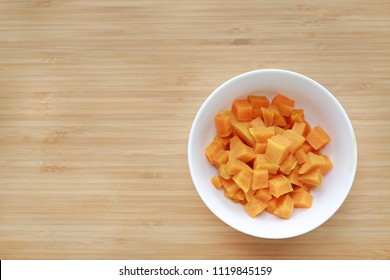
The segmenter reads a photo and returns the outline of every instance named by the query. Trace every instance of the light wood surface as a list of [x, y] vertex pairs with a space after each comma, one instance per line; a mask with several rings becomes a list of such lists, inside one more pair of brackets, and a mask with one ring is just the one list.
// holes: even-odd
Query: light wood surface
[[[162, 1], [0, 0], [0, 259], [390, 259], [390, 1], [287, 1]], [[357, 138], [359, 162], [356, 179], [350, 194], [338, 212], [321, 227], [303, 236], [284, 240], [265, 240], [245, 235], [227, 226], [211, 213], [198, 196], [191, 180], [187, 164], [187, 143], [190, 127], [199, 107], [211, 92], [224, 81], [240, 73], [259, 68], [281, 68], [300, 72], [322, 83], [338, 98], [351, 118]]]

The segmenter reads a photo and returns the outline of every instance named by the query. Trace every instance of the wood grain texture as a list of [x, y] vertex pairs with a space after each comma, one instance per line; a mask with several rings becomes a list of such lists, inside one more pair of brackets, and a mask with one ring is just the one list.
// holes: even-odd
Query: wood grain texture
[[[390, 1], [305, 1], [301, 0], [257, 1], [164, 1], [0, 0], [0, 259], [390, 259]], [[309, 76], [326, 86], [344, 106], [353, 123], [358, 143], [359, 161], [356, 179], [350, 195], [335, 216], [313, 232], [288, 240], [266, 240], [244, 235], [227, 226], [213, 215], [199, 198], [192, 183], [187, 164], [187, 143], [190, 126], [200, 105], [215, 88], [226, 80], [240, 73], [259, 68], [279, 68], [293, 70]]]

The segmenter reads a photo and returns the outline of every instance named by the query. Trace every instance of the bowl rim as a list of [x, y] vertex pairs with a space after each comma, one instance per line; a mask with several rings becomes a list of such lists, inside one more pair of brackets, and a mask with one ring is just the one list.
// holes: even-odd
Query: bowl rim
[[[238, 231], [254, 237], [269, 239], [285, 239], [299, 236], [310, 232], [319, 227], [331, 218], [340, 208], [344, 203], [352, 188], [356, 173], [358, 161], [357, 142], [352, 123], [345, 110], [341, 104], [333, 94], [318, 82], [304, 75], [297, 72], [281, 69], [271, 68], [269, 69], [259, 69], [246, 72], [237, 75], [224, 82], [213, 91], [200, 106], [192, 123], [188, 139], [188, 143], [187, 156], [189, 169], [192, 181], [198, 194], [203, 202], [212, 213], [224, 223]], [[194, 168], [191, 157], [193, 150], [194, 131], [198, 123], [200, 117], [206, 109], [207, 106], [218, 92], [222, 91], [232, 83], [235, 81], [247, 76], [255, 74], [263, 74], [266, 73], [276, 73], [293, 76], [297, 77], [315, 85], [321, 89], [332, 101], [340, 110], [347, 122], [349, 133], [352, 137], [353, 142], [352, 147], [353, 158], [351, 175], [346, 183], [346, 191], [339, 205], [333, 209], [335, 210], [330, 212], [326, 219], [318, 223], [297, 234], [287, 234], [282, 236], [260, 235], [256, 235], [244, 229], [237, 227], [214, 211], [208, 204], [207, 200], [203, 198], [196, 183], [196, 179], [194, 176]]]

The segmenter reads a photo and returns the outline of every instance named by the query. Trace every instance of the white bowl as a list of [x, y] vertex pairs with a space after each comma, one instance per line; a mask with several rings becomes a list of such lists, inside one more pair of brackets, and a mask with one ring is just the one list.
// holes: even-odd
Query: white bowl
[[[230, 226], [244, 233], [258, 237], [276, 239], [294, 237], [308, 232], [318, 227], [330, 218], [339, 208], [346, 198], [351, 188], [355, 175], [357, 164], [357, 145], [352, 125], [344, 109], [333, 95], [323, 86], [306, 76], [290, 71], [274, 69], [267, 69], [248, 72], [237, 76], [224, 83], [213, 92], [202, 105], [195, 118], [190, 132], [188, 146], [188, 159], [191, 176], [198, 193], [206, 205], [217, 217]], [[324, 176], [322, 184], [312, 191], [313, 199], [312, 209], [295, 209], [289, 220], [281, 219], [265, 211], [255, 218], [249, 217], [241, 204], [237, 204], [224, 197], [223, 192], [215, 189], [209, 180], [217, 174], [217, 170], [208, 163], [204, 150], [216, 134], [214, 120], [214, 116], [223, 110], [230, 109], [233, 101], [238, 98], [244, 98], [249, 94], [256, 91], [273, 92], [265, 95], [271, 100], [277, 91], [295, 100], [295, 108], [304, 108], [305, 118], [312, 127], [319, 125], [333, 138], [322, 151], [330, 157], [334, 165], [330, 172]]]

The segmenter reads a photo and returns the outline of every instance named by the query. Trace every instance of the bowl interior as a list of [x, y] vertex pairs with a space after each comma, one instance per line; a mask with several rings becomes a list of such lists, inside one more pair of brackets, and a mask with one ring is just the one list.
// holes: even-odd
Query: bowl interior
[[[201, 107], [195, 119], [190, 133], [188, 155], [190, 171], [195, 186], [201, 198], [214, 214], [227, 224], [240, 231], [254, 236], [266, 238], [284, 238], [296, 236], [307, 232], [319, 226], [332, 216], [342, 204], [348, 194], [353, 182], [356, 169], [357, 155], [356, 141], [351, 123], [346, 113], [334, 96], [318, 83], [302, 75], [293, 72], [282, 70], [257, 70], [240, 75], [226, 82], [213, 92]], [[265, 211], [256, 218], [250, 218], [240, 204], [235, 204], [223, 196], [223, 192], [215, 189], [209, 180], [218, 173], [216, 169], [209, 164], [204, 154], [204, 150], [216, 134], [214, 122], [214, 117], [217, 113], [230, 108], [233, 101], [238, 98], [244, 97], [255, 92], [260, 95], [266, 95], [270, 100], [279, 92], [295, 100], [295, 107], [304, 109], [305, 117], [311, 126], [320, 125], [331, 136], [332, 140], [322, 151], [330, 157], [334, 165], [331, 171], [324, 177], [321, 185], [312, 191], [313, 198], [313, 206], [309, 209], [295, 209], [290, 219], [284, 220], [272, 215]]]

